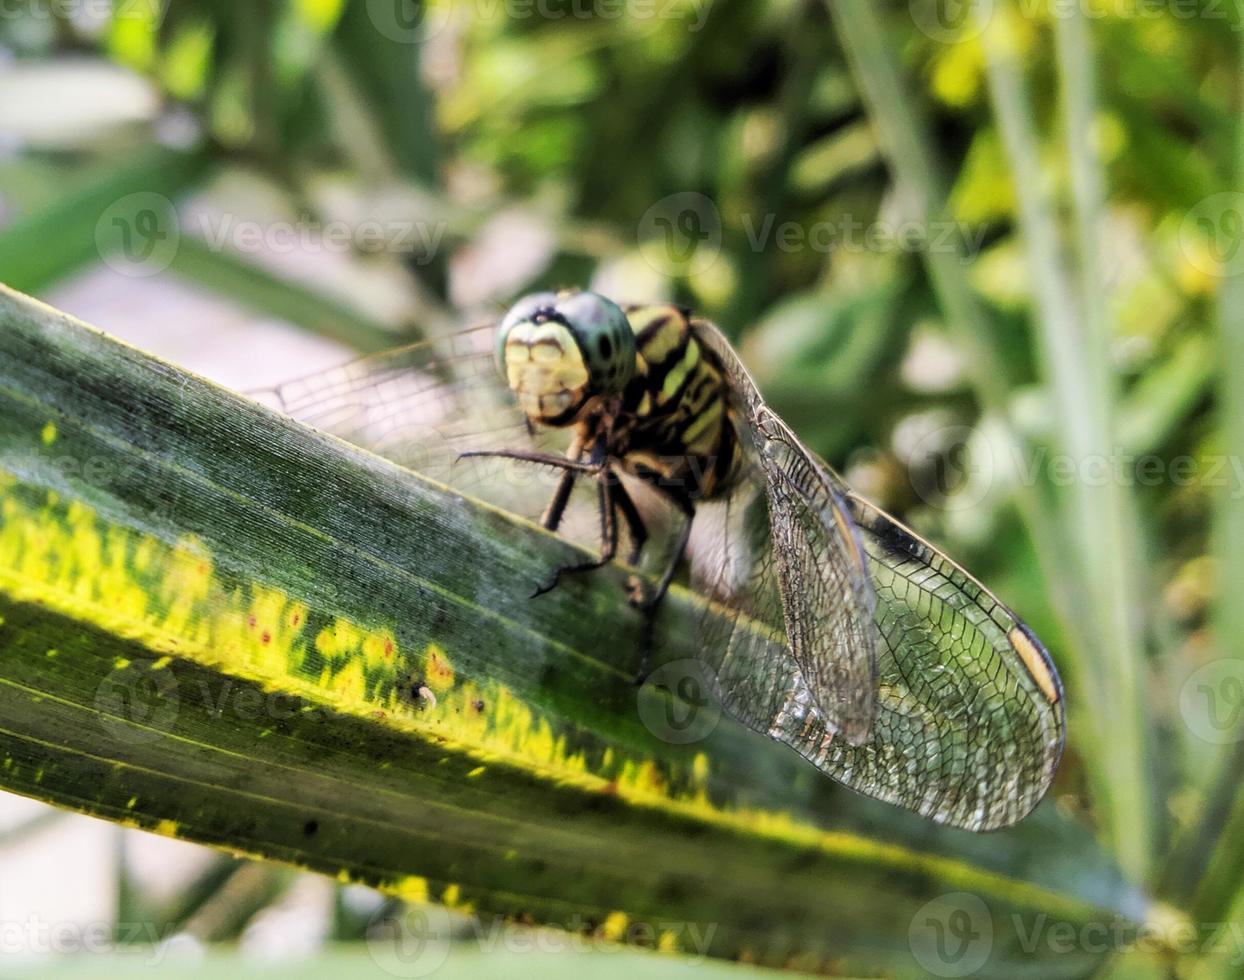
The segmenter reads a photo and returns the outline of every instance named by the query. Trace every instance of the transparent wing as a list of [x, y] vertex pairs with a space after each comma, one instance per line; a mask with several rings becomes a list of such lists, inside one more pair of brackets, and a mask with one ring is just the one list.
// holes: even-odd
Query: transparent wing
[[[693, 579], [719, 603], [704, 620], [703, 657], [715, 670], [724, 707], [743, 723], [789, 745], [831, 777], [863, 794], [897, 804], [943, 823], [980, 831], [1010, 825], [1025, 816], [1044, 796], [1061, 758], [1065, 722], [1061, 683], [1045, 649], [1017, 616], [964, 570], [909, 529], [853, 493], [829, 466], [798, 445], [783, 426], [775, 426], [744, 388], [740, 408], [749, 425], [756, 460], [738, 490], [716, 507], [701, 506], [693, 539]], [[853, 610], [870, 609], [870, 627], [877, 651], [872, 725], [859, 745], [841, 736], [821, 705], [827, 670], [815, 660], [843, 656], [843, 643], [818, 642], [816, 633], [834, 629], [834, 611], [819, 616], [817, 604], [833, 589], [844, 589]], [[719, 337], [710, 342], [724, 365], [733, 353]], [[782, 614], [801, 618], [796, 634], [783, 627]], [[782, 553], [793, 549], [794, 570], [782, 570]], [[849, 652], [846, 671], [862, 689], [864, 670], [851, 672]], [[801, 589], [793, 604], [785, 600], [792, 582]], [[808, 644], [799, 656], [789, 650], [797, 641]]]
[[[702, 503], [692, 535], [693, 581], [732, 612], [718, 625], [706, 622], [703, 639], [737, 663], [758, 651], [738, 648], [754, 641], [756, 630], [737, 628], [740, 623], [759, 622], [786, 639], [787, 656], [795, 665], [825, 726], [855, 745], [868, 740], [876, 709], [876, 668], [880, 643], [874, 623], [875, 598], [862, 545], [832, 476], [767, 407], [730, 345], [712, 324], [695, 320], [696, 337], [713, 352], [724, 369], [731, 388], [731, 414], [743, 444], [747, 466], [724, 508]], [[751, 681], [741, 677], [721, 690], [727, 707], [751, 695]]]
[[832, 746], [825, 759], [832, 771], [846, 771], [869, 793], [949, 823], [978, 831], [1006, 826], [1022, 818], [1040, 801], [1052, 781], [1063, 751], [1065, 724], [1062, 685], [1047, 652], [1025, 624], [967, 572], [905, 526], [848, 490], [845, 496], [863, 538], [878, 599], [877, 621], [885, 646], [879, 665], [879, 709], [873, 742], [862, 747]]
[[[561, 454], [568, 446], [568, 434], [555, 430], [533, 431], [500, 377], [494, 362], [494, 322], [445, 336], [368, 356], [251, 395], [299, 420], [487, 502], [535, 520], [556, 488], [559, 472], [551, 468], [503, 459], [459, 459], [460, 452], [529, 449]], [[562, 529], [570, 537], [595, 546], [595, 507], [570, 506]], [[581, 485], [576, 492], [594, 500]]]

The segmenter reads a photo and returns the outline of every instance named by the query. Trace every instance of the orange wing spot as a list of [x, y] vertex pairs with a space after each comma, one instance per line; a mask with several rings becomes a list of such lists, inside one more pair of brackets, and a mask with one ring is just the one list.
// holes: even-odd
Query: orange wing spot
[[1008, 632], [1008, 639], [1012, 647], [1020, 657], [1026, 668], [1050, 703], [1057, 703], [1059, 699], [1058, 687], [1047, 662], [1044, 656], [1024, 630], [1018, 624]]

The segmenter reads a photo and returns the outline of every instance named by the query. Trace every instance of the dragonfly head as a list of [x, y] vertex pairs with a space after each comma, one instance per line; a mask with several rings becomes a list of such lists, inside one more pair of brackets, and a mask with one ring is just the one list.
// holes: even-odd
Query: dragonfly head
[[526, 414], [535, 421], [550, 425], [564, 425], [573, 420], [591, 399], [620, 394], [634, 373], [636, 362], [635, 337], [625, 313], [611, 300], [590, 291], [534, 293], [518, 301], [507, 313], [496, 335], [497, 366]]

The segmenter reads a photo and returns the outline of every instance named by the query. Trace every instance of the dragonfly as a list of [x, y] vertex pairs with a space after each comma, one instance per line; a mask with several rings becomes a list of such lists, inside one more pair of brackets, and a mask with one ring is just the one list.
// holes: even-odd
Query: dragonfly
[[1056, 668], [1039, 639], [1006, 605], [937, 548], [856, 493], [771, 410], [733, 347], [714, 323], [672, 304], [621, 305], [591, 290], [568, 290], [527, 295], [496, 321], [365, 358], [273, 388], [274, 405], [288, 414], [501, 507], [531, 516], [549, 530], [600, 547], [595, 557], [555, 570], [533, 595], [620, 558], [633, 569], [655, 554], [651, 575], [630, 577], [631, 600], [651, 614], [684, 566], [691, 589], [706, 600], [697, 645], [721, 706], [747, 727], [789, 745], [826, 774], [859, 793], [909, 809], [937, 822], [977, 831], [1009, 826], [1026, 816], [1043, 797], [1057, 770], [1065, 739], [1064, 693]]

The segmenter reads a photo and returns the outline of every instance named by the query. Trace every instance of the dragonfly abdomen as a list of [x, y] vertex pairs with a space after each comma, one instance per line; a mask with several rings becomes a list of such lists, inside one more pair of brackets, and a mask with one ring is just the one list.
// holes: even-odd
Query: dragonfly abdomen
[[627, 307], [626, 312], [636, 338], [637, 357], [636, 372], [623, 394], [624, 441], [616, 450], [624, 461], [657, 478], [666, 488], [684, 491], [688, 499], [712, 497], [727, 490], [738, 470], [739, 441], [728, 407], [727, 381], [716, 358], [696, 337], [695, 329], [686, 310], [672, 305]]

